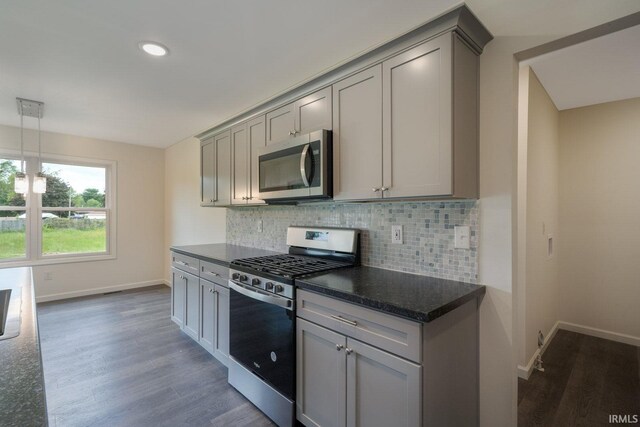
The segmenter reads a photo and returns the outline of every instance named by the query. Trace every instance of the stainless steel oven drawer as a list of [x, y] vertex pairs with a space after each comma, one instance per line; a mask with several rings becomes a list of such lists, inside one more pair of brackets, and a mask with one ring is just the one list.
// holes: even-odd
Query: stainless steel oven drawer
[[199, 273], [200, 277], [225, 287], [228, 287], [229, 272], [229, 268], [225, 266], [218, 264], [206, 261], [200, 260], [200, 271]]
[[421, 364], [422, 332], [422, 325], [416, 322], [383, 313], [357, 305], [299, 289], [297, 293], [297, 316], [392, 353]]
[[172, 266], [183, 271], [190, 273], [197, 276], [199, 275], [199, 259], [177, 253], [172, 251]]

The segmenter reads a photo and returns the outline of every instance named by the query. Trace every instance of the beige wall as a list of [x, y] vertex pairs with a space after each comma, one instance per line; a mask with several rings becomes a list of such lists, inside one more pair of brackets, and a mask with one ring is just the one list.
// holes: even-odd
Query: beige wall
[[537, 349], [537, 337], [540, 330], [546, 338], [558, 319], [558, 312], [560, 293], [559, 284], [559, 258], [556, 253], [548, 257], [548, 238], [552, 237], [554, 246], [558, 246], [559, 204], [559, 112], [534, 73], [527, 67], [529, 73], [528, 96], [527, 152], [526, 232], [525, 307], [525, 321], [523, 345], [524, 353], [520, 356], [519, 365], [527, 366]]
[[170, 264], [169, 247], [173, 245], [184, 245], [214, 243], [224, 243], [226, 236], [226, 208], [208, 208], [200, 207], [200, 196], [199, 141], [195, 138], [187, 138], [165, 150], [164, 162], [165, 166], [165, 222], [164, 226], [165, 238], [163, 253], [165, 279], [169, 282]]
[[561, 244], [559, 248], [562, 261], [561, 271], [562, 289], [562, 320], [582, 325], [640, 338], [640, 319], [638, 308], [640, 300], [640, 170], [640, 98], [563, 111], [560, 113], [561, 159]]
[[[117, 259], [36, 266], [34, 272], [36, 295], [40, 300], [62, 298], [123, 288], [162, 283], [163, 277], [162, 255], [163, 251], [164, 195], [164, 165], [163, 150], [159, 149], [68, 135], [43, 132], [43, 155], [51, 154], [113, 161], [117, 162]], [[0, 149], [19, 150], [19, 128], [0, 126]], [[25, 150], [37, 152], [37, 137], [34, 131], [26, 130], [25, 135]], [[51, 273], [52, 280], [44, 280], [45, 271]]]

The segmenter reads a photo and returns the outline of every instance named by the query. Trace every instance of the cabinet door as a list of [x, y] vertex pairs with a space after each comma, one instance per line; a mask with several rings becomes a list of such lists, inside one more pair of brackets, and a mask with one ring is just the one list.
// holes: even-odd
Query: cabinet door
[[345, 352], [346, 340], [344, 336], [299, 318], [297, 318], [297, 372], [296, 405], [297, 419], [307, 426], [320, 426], [327, 427], [346, 426], [346, 359]]
[[382, 176], [382, 65], [377, 65], [339, 82], [333, 85], [333, 118], [334, 128], [333, 136], [334, 200], [347, 200], [381, 198]]
[[229, 289], [225, 287], [216, 284], [214, 292], [216, 304], [217, 323], [216, 324], [216, 336], [214, 352], [214, 356], [224, 364], [228, 365], [229, 347]]
[[383, 63], [383, 184], [388, 190], [384, 192], [384, 197], [405, 197], [450, 195], [452, 191], [452, 95], [451, 82], [452, 78], [451, 41], [452, 35], [449, 33], [417, 46]]
[[171, 307], [171, 319], [182, 328], [184, 323], [185, 297], [185, 273], [175, 268], [171, 268], [172, 278]]
[[243, 124], [231, 128], [232, 167], [231, 194], [231, 204], [246, 204], [248, 199], [248, 149], [247, 126], [244, 122]]
[[258, 196], [259, 192], [259, 174], [258, 153], [258, 149], [266, 145], [265, 115], [247, 122], [247, 138], [249, 145], [248, 171], [249, 173], [249, 193], [248, 195], [249, 199], [248, 204], [265, 204]]
[[415, 364], [355, 340], [348, 338], [347, 343], [347, 412], [347, 427], [381, 427], [392, 426], [396, 427], [421, 426], [421, 366]]
[[216, 340], [217, 323], [216, 302], [216, 297], [214, 284], [200, 278], [200, 315], [199, 342], [202, 347], [206, 349], [209, 353], [214, 354], [214, 348]]
[[215, 206], [227, 206], [231, 204], [231, 140], [230, 131], [226, 131], [222, 133], [214, 136], [215, 148], [216, 187]]
[[201, 187], [201, 205], [211, 205], [214, 203], [216, 195], [215, 194], [215, 147], [213, 138], [209, 138], [202, 141], [200, 145], [200, 157]]
[[266, 114], [266, 143], [269, 144], [282, 141], [291, 138], [295, 129], [295, 121], [294, 117], [295, 111], [293, 102], [270, 112]]
[[184, 319], [183, 328], [184, 332], [195, 340], [199, 340], [200, 306], [200, 289], [199, 278], [187, 273], [183, 273], [185, 285], [185, 290]]
[[295, 131], [299, 134], [304, 134], [321, 129], [332, 130], [332, 106], [331, 97], [332, 91], [331, 87], [328, 87], [302, 98], [295, 102]]

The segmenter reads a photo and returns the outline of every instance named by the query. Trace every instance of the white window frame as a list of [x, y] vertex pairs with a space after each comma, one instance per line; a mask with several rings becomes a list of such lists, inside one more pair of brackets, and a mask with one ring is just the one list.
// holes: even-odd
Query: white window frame
[[[117, 197], [117, 161], [105, 160], [51, 154], [47, 154], [42, 156], [42, 163], [55, 163], [70, 165], [97, 167], [104, 167], [106, 171], [105, 192], [105, 208], [86, 208], [81, 210], [106, 212], [106, 251], [93, 253], [81, 253], [46, 255], [42, 254], [42, 212], [69, 211], [69, 207], [52, 208], [42, 207], [42, 196], [31, 191], [27, 195], [25, 207], [5, 208], [1, 210], [25, 210], [28, 220], [25, 226], [26, 240], [25, 244], [26, 258], [17, 258], [0, 260], [0, 267], [8, 267], [31, 266], [112, 260], [117, 258], [117, 209], [116, 205]], [[32, 180], [38, 166], [37, 153], [25, 152], [25, 171]], [[0, 157], [20, 160], [20, 153], [13, 150], [0, 150]]]

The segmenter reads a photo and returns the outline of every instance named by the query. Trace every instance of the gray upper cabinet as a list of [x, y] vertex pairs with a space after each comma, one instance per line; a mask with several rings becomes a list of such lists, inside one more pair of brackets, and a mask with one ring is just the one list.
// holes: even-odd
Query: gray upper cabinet
[[211, 137], [201, 141], [200, 151], [201, 187], [201, 205], [206, 206], [212, 206], [215, 201], [216, 195], [215, 153], [215, 149], [214, 138]]
[[478, 56], [454, 33], [448, 33], [424, 43], [383, 62], [383, 198], [443, 197], [478, 198], [478, 147], [477, 130]]
[[266, 114], [266, 143], [268, 144], [285, 140], [299, 134], [305, 134], [320, 129], [332, 130], [332, 114], [331, 87], [326, 87], [289, 104], [271, 111]]
[[384, 197], [444, 196], [452, 194], [451, 87], [451, 34], [448, 33], [383, 62], [383, 179]]
[[382, 197], [381, 191], [382, 183], [382, 65], [377, 65], [341, 81], [333, 85], [333, 107], [334, 199], [339, 200], [369, 199]]
[[234, 126], [231, 130], [232, 162], [232, 175], [231, 190], [232, 196], [231, 203], [234, 205], [265, 204], [258, 196], [259, 189], [258, 174], [258, 149], [265, 146], [265, 116], [261, 116], [247, 122]]
[[271, 111], [266, 114], [266, 143], [269, 144], [285, 140], [294, 135], [295, 131], [295, 121], [294, 117], [295, 113], [294, 107], [294, 103], [292, 103]]
[[200, 155], [201, 167], [201, 206], [227, 206], [231, 204], [231, 132], [228, 130], [201, 141]]
[[327, 87], [298, 100], [294, 104], [295, 131], [298, 134], [305, 134], [316, 130], [323, 129], [332, 130], [332, 91], [331, 87]]
[[231, 196], [231, 204], [246, 204], [248, 199], [249, 181], [249, 173], [248, 166], [249, 152], [246, 122], [231, 129], [232, 165]]
[[[479, 197], [479, 126], [478, 122], [479, 56], [492, 36], [466, 6], [462, 5], [433, 21], [309, 81], [199, 135], [202, 142], [202, 195], [202, 205], [209, 206], [261, 203], [256, 197], [258, 175], [252, 145], [252, 131], [246, 126], [256, 117], [264, 117], [264, 145], [272, 144], [320, 129], [333, 130], [333, 158], [334, 200], [349, 201], [387, 199], [471, 199]], [[222, 132], [236, 131], [239, 123], [241, 129], [233, 138], [234, 150], [238, 153], [234, 158], [233, 194], [226, 199], [220, 192], [222, 173], [214, 167], [209, 167], [210, 158], [220, 156], [219, 147], [208, 146]], [[250, 160], [245, 164], [240, 161], [246, 153]]]

